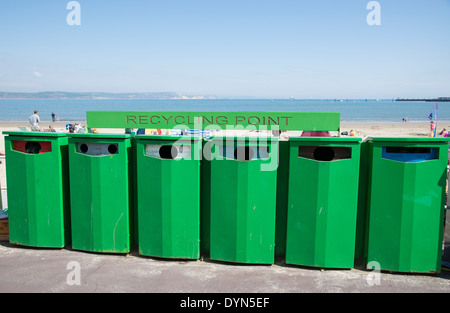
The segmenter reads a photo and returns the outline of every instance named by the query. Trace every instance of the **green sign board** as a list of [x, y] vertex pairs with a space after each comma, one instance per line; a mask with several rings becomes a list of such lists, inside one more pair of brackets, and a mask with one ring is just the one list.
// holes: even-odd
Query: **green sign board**
[[242, 127], [246, 129], [268, 130], [272, 129], [285, 130], [331, 131], [340, 131], [340, 113], [330, 112], [248, 112], [192, 111], [188, 112], [184, 111], [87, 111], [86, 116], [87, 124], [87, 128], [149, 128], [170, 129], [174, 128], [187, 129], [209, 129], [213, 128], [228, 129]]

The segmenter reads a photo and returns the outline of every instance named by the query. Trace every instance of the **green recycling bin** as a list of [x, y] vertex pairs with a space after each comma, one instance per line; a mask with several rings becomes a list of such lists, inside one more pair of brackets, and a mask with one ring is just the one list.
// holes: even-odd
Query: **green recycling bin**
[[290, 139], [289, 187], [286, 244], [286, 263], [305, 266], [325, 268], [353, 268], [355, 246], [360, 156], [360, 138], [350, 137], [300, 137]]
[[63, 248], [70, 240], [70, 213], [68, 163], [68, 140], [65, 133], [35, 132], [3, 132], [5, 140], [8, 212], [9, 218], [9, 234], [10, 242], [19, 245], [36, 247]]
[[132, 150], [131, 135], [115, 134], [69, 134], [69, 158], [72, 232], [72, 248], [76, 250], [107, 253], [130, 253], [134, 217], [132, 187], [133, 185], [132, 164], [133, 151]]
[[440, 272], [441, 266], [445, 202], [446, 182], [448, 158], [448, 138], [418, 138], [414, 137], [398, 138], [377, 137], [379, 138], [368, 138], [368, 168], [367, 173], [368, 185], [367, 196], [366, 259], [366, 265], [368, 269], [376, 268], [398, 272], [435, 273]]
[[137, 135], [136, 140], [137, 194], [137, 203], [139, 250], [140, 255], [156, 257], [188, 259], [198, 259], [200, 255], [200, 171], [201, 149], [201, 137], [181, 136], [159, 136]]
[[225, 261], [229, 262], [270, 264], [274, 262], [275, 248], [275, 227], [278, 154], [278, 139], [262, 137], [216, 137], [204, 144], [203, 153], [207, 163], [204, 167], [205, 173], [202, 183], [204, 188], [202, 214], [202, 245], [211, 260]]

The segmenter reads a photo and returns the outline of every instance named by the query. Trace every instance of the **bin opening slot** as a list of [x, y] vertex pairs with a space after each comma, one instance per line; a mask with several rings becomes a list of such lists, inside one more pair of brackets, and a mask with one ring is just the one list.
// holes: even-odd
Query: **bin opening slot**
[[428, 147], [394, 146], [382, 147], [382, 158], [392, 160], [406, 162], [418, 162], [430, 160], [438, 159], [438, 154], [439, 148], [433, 147]]
[[23, 152], [29, 154], [40, 154], [48, 152], [51, 152], [51, 142], [28, 141], [26, 141], [16, 140], [18, 141], [13, 141], [13, 150]]
[[234, 158], [235, 160], [246, 161], [252, 160], [254, 156], [254, 150], [247, 146], [243, 147], [237, 147], [234, 151]]
[[184, 158], [189, 159], [191, 156], [191, 145], [145, 145], [145, 155], [160, 159], [171, 160]]
[[319, 161], [324, 161], [326, 162], [338, 160], [350, 159], [352, 155], [352, 147], [343, 147], [321, 146], [299, 146], [298, 155], [299, 157]]
[[80, 150], [82, 153], [86, 153], [88, 152], [88, 148], [87, 144], [84, 144], [84, 143], [80, 145]]
[[268, 159], [270, 155], [270, 150], [269, 146], [264, 145], [258, 146], [244, 146], [228, 145], [224, 145], [219, 147], [219, 156], [240, 161], [249, 161], [263, 159]]
[[178, 149], [174, 146], [168, 145], [164, 145], [160, 147], [159, 152], [160, 158], [165, 159], [176, 159], [178, 155]]
[[83, 154], [94, 156], [102, 156], [113, 155], [118, 154], [118, 144], [116, 143], [94, 143], [91, 142], [87, 143], [78, 143], [77, 146], [77, 152]]
[[424, 154], [431, 153], [432, 149], [433, 148], [425, 147], [386, 147], [386, 152], [389, 153], [405, 153]]
[[116, 144], [112, 144], [108, 145], [108, 152], [112, 154], [117, 154], [118, 152], [118, 145]]

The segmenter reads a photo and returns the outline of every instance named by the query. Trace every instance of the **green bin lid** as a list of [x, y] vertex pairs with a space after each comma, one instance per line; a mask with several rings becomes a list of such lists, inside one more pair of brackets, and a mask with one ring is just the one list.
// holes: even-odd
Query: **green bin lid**
[[18, 136], [37, 137], [63, 137], [68, 135], [67, 133], [61, 132], [47, 132], [29, 131], [3, 131], [2, 133], [3, 135]]
[[240, 141], [249, 141], [253, 142], [264, 141], [279, 141], [279, 138], [277, 137], [269, 137], [249, 136], [215, 136], [210, 138], [212, 139], [210, 140], [219, 141], [225, 141], [229, 140]]
[[299, 141], [306, 142], [304, 141], [311, 142], [358, 142], [362, 141], [362, 138], [356, 137], [289, 137], [289, 141]]
[[135, 138], [138, 139], [150, 140], [175, 141], [181, 140], [192, 141], [200, 141], [203, 137], [199, 136], [179, 135], [136, 135]]
[[66, 135], [71, 138], [85, 138], [91, 139], [89, 138], [108, 139], [124, 139], [131, 138], [131, 135], [129, 134], [110, 134], [86, 133], [70, 133]]

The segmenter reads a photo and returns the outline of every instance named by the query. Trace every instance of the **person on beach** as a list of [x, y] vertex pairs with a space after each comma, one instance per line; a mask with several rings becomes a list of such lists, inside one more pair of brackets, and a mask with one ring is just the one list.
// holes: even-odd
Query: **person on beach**
[[34, 114], [29, 117], [29, 121], [31, 130], [37, 131], [41, 131], [41, 128], [39, 126], [40, 119], [38, 115], [38, 110], [34, 110]]
[[432, 137], [434, 136], [435, 124], [431, 119], [430, 123], [431, 137]]
[[51, 113], [52, 121], [53, 122], [55, 122], [56, 118], [56, 116], [54, 112]]

